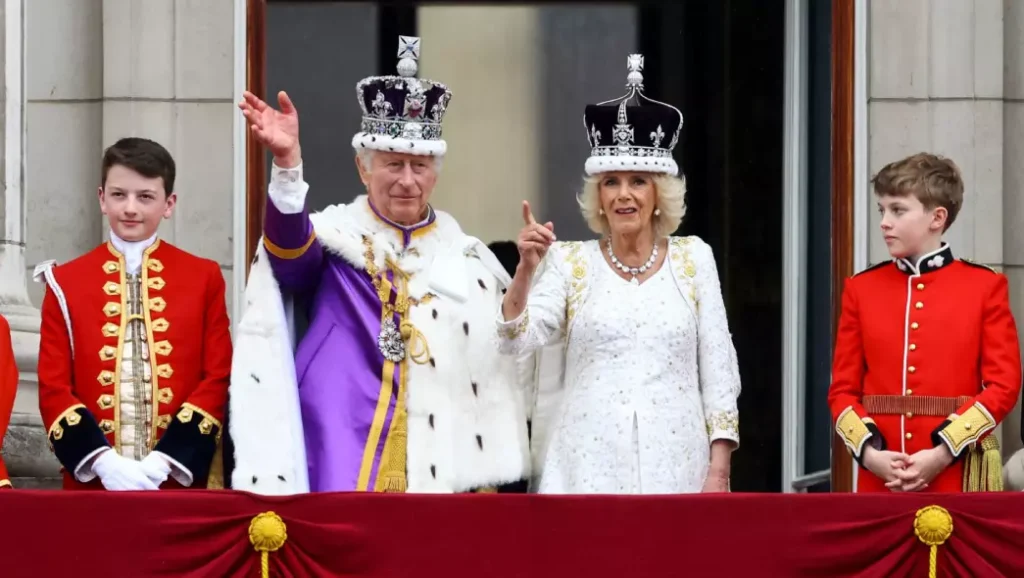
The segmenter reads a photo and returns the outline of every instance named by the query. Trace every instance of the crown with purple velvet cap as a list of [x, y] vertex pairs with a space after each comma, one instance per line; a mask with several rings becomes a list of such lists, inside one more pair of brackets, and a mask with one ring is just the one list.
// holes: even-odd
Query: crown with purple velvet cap
[[399, 36], [397, 75], [367, 77], [357, 83], [356, 90], [362, 112], [361, 131], [353, 137], [352, 144], [355, 149], [366, 149], [422, 155], [440, 156], [446, 153], [446, 142], [441, 138], [442, 120], [452, 95], [447, 86], [441, 83], [416, 77], [420, 52], [420, 37]]
[[585, 165], [586, 174], [591, 175], [613, 171], [653, 172], [677, 175], [679, 170], [673, 154], [683, 123], [682, 113], [675, 107], [649, 98], [643, 94], [643, 56], [639, 54], [630, 54], [627, 60], [628, 73], [626, 86], [629, 92], [620, 98], [587, 106], [584, 115], [584, 124], [592, 149]]

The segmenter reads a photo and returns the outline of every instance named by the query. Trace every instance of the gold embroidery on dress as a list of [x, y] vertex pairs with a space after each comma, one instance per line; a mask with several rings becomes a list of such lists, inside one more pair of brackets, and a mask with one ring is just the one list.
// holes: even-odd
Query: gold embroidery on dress
[[565, 260], [571, 267], [571, 278], [569, 282], [569, 291], [566, 301], [566, 326], [567, 330], [576, 313], [581, 302], [586, 285], [587, 272], [585, 259], [582, 254], [583, 243], [578, 241], [563, 243], [568, 249]]
[[695, 264], [692, 259], [691, 251], [691, 247], [693, 240], [691, 237], [673, 237], [669, 240], [676, 251], [670, 251], [672, 263], [675, 269], [682, 272], [688, 278], [689, 296], [693, 302], [698, 313], [700, 305], [696, 289], [695, 277], [697, 272]]
[[529, 310], [527, 307], [523, 312], [520, 318], [520, 321], [510, 327], [503, 326], [499, 328], [499, 332], [502, 337], [509, 340], [512, 340], [524, 334], [529, 324]]
[[710, 413], [707, 417], [707, 431], [709, 436], [715, 431], [720, 431], [737, 436], [739, 435], [738, 424], [738, 412], [734, 411], [716, 411]]

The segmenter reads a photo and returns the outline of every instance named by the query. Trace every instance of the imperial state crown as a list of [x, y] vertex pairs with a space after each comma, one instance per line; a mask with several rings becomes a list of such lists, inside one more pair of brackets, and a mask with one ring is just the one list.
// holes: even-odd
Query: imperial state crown
[[422, 155], [444, 156], [447, 144], [441, 137], [441, 124], [452, 94], [445, 84], [416, 77], [420, 52], [420, 37], [399, 36], [397, 75], [373, 76], [360, 80], [355, 87], [362, 112], [361, 130], [353, 137], [352, 144], [355, 149], [368, 149]]
[[584, 168], [589, 175], [613, 171], [655, 172], [677, 175], [678, 166], [673, 157], [673, 150], [677, 143], [683, 123], [682, 113], [676, 107], [648, 98], [644, 93], [642, 70], [644, 63], [643, 55], [633, 54], [627, 58], [628, 73], [626, 85], [628, 92], [620, 98], [586, 106], [584, 114], [584, 124], [592, 149]]

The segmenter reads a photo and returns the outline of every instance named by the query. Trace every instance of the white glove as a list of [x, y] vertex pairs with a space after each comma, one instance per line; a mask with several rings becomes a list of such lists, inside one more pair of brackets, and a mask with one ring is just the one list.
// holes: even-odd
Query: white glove
[[171, 467], [167, 460], [162, 457], [159, 452], [150, 452], [140, 463], [144, 473], [152, 482], [158, 486], [166, 481], [171, 472]]
[[147, 477], [140, 463], [122, 456], [113, 450], [106, 450], [99, 455], [92, 465], [92, 470], [100, 479], [105, 489], [113, 491], [148, 490], [158, 490], [157, 485]]

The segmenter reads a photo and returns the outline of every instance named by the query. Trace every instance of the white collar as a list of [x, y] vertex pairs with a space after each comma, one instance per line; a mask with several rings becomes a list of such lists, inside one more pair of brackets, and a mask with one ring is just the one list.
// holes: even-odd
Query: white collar
[[157, 233], [149, 238], [141, 241], [126, 241], [120, 238], [111, 230], [110, 233], [110, 239], [113, 246], [124, 256], [127, 272], [131, 274], [137, 274], [141, 269], [143, 252], [154, 244], [157, 238]]

